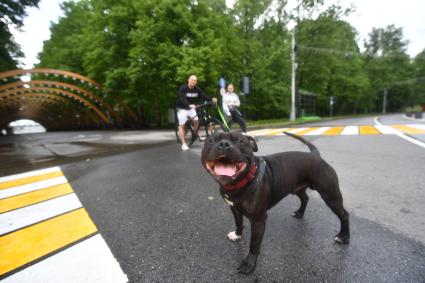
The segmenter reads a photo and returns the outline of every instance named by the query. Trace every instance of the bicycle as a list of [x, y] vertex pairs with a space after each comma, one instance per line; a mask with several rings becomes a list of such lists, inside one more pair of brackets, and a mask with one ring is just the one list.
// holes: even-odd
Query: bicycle
[[[222, 131], [227, 131], [223, 124], [219, 120], [212, 116], [208, 110], [213, 103], [211, 102], [206, 102], [196, 106], [196, 110], [197, 114], [194, 118], [189, 119], [185, 124], [185, 139], [188, 146], [192, 145], [196, 139], [201, 138], [205, 138], [210, 135]], [[175, 131], [177, 142], [181, 144], [181, 141], [179, 137], [179, 125], [177, 117], [177, 108], [175, 114]], [[195, 130], [192, 122], [196, 116], [198, 119], [198, 126]], [[204, 127], [205, 133], [203, 136], [203, 131], [200, 136], [201, 127]]]
[[[231, 116], [229, 120], [227, 120], [222, 111], [218, 108], [219, 115], [221, 119], [222, 123], [222, 124], [224, 127], [224, 131], [229, 132], [231, 132], [232, 125], [235, 123], [239, 123], [238, 121], [234, 119], [233, 115]], [[232, 111], [237, 111], [239, 116], [243, 117], [242, 116], [242, 115], [237, 108]]]

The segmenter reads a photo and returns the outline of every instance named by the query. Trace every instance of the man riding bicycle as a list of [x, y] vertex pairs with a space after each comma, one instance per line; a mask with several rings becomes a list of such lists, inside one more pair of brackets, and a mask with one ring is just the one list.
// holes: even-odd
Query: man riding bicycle
[[188, 83], [182, 85], [179, 89], [179, 94], [176, 106], [177, 108], [177, 114], [179, 125], [179, 137], [181, 141], [183, 151], [189, 150], [188, 146], [185, 139], [185, 124], [190, 118], [194, 128], [199, 129], [198, 125], [199, 123], [196, 111], [196, 106], [195, 102], [198, 102], [199, 98], [208, 101], [217, 102], [217, 98], [212, 98], [204, 94], [200, 88], [196, 86], [197, 82], [197, 78], [195, 75], [191, 75], [188, 79]]

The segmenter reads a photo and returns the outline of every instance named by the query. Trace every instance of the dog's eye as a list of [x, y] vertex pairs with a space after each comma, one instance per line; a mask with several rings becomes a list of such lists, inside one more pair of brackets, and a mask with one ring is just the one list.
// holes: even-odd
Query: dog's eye
[[244, 141], [239, 139], [237, 139], [236, 142], [239, 143], [244, 143]]
[[211, 143], [214, 143], [216, 141], [214, 140], [216, 139], [213, 138], [209, 139], [210, 144]]

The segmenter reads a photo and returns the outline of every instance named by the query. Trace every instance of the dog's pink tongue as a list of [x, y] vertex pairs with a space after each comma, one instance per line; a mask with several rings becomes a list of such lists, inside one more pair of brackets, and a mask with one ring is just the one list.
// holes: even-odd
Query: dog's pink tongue
[[232, 164], [221, 164], [221, 163], [215, 165], [214, 170], [217, 175], [228, 176], [233, 176], [236, 172], [236, 165]]

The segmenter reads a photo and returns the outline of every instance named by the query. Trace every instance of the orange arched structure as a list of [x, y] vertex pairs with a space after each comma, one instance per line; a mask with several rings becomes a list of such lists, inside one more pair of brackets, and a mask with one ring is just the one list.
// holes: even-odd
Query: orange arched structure
[[139, 122], [136, 114], [117, 97], [112, 106], [103, 99], [102, 88], [100, 84], [82, 75], [68, 71], [43, 68], [35, 68], [26, 70], [20, 69], [8, 71], [0, 73], [0, 129], [5, 127], [12, 121], [22, 118], [29, 117], [45, 126], [47, 130], [116, 127], [123, 126], [123, 114], [135, 124]]

